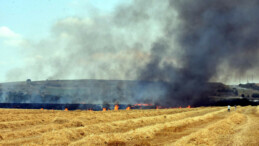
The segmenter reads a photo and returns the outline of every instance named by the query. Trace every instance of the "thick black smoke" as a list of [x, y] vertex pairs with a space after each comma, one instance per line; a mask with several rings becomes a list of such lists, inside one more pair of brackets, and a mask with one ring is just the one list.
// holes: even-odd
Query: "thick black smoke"
[[[159, 99], [159, 102], [163, 104], [198, 104], [198, 102], [204, 102], [204, 98], [208, 97], [208, 81], [221, 74], [221, 68], [226, 68], [230, 71], [232, 70], [241, 74], [258, 65], [259, 41], [259, 15], [259, 0], [253, 0], [250, 1], [240, 0], [231, 1], [227, 0], [208, 1], [198, 0], [193, 1], [187, 0], [175, 1], [177, 0], [171, 0], [167, 10], [176, 10], [178, 23], [177, 26], [171, 25], [173, 20], [169, 18], [167, 20], [167, 26], [165, 30], [165, 35], [162, 39], [155, 42], [152, 48], [152, 59], [140, 73], [140, 79], [147, 80], [152, 80], [169, 81], [170, 86], [166, 99]], [[170, 45], [172, 41], [176, 41], [180, 50], [178, 61], [180, 62], [180, 66], [176, 67], [173, 63], [168, 63], [163, 61], [164, 56], [170, 54], [175, 57], [175, 51], [171, 51], [175, 47]]]

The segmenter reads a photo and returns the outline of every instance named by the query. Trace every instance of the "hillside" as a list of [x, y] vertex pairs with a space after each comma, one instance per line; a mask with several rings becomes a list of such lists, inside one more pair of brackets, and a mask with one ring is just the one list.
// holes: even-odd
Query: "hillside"
[[[123, 104], [150, 103], [162, 103], [168, 99], [165, 98], [175, 98], [173, 97], [167, 97], [167, 91], [170, 90], [170, 84], [166, 82], [137, 81], [115, 80], [56, 80], [36, 81], [32, 81], [28, 80], [24, 82], [8, 83], [4, 83], [0, 84], [0, 102], [3, 103], [57, 103], [61, 104], [72, 103], [103, 104], [109, 103], [110, 104], [114, 104], [118, 103]], [[206, 103], [203, 99], [202, 103], [194, 103], [198, 105], [206, 105], [212, 100], [217, 100], [222, 98], [226, 98], [232, 96], [236, 96], [232, 89], [228, 86], [221, 83], [208, 83], [207, 87], [208, 87], [206, 99]], [[172, 106], [179, 106], [181, 105], [186, 106], [190, 103], [188, 101], [180, 103], [177, 101], [169, 105]]]
[[53, 81], [47, 80], [49, 81], [22, 82], [16, 83], [5, 83], [0, 85], [0, 95], [2, 95], [2, 102], [13, 102], [36, 103], [114, 103], [118, 102], [123, 103], [134, 103], [142, 101], [143, 102], [152, 102], [152, 100], [158, 98], [164, 94], [165, 90], [165, 83], [140, 81], [136, 81], [98, 80], [51, 80]]

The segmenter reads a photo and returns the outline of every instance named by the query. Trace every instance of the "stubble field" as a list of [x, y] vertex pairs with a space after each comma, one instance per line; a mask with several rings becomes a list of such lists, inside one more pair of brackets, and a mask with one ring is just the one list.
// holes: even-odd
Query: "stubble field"
[[259, 106], [255, 107], [250, 106], [246, 107], [237, 107], [236, 112], [232, 107], [231, 112], [227, 112], [227, 107], [211, 107], [172, 109], [133, 110], [105, 111], [68, 111], [46, 110], [33, 110], [11, 109], [0, 109], [0, 145], [180, 145], [255, 145], [259, 145]]

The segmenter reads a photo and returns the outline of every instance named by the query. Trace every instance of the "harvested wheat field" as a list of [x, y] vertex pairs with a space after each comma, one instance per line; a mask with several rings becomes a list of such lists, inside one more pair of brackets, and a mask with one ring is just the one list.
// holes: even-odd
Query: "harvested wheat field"
[[236, 111], [227, 112], [227, 107], [210, 107], [173, 109], [131, 110], [107, 111], [67, 111], [45, 110], [33, 110], [11, 109], [0, 109], [0, 145], [90, 145], [251, 145], [259, 145], [259, 106], [255, 107], [250, 106], [246, 107], [237, 107]]

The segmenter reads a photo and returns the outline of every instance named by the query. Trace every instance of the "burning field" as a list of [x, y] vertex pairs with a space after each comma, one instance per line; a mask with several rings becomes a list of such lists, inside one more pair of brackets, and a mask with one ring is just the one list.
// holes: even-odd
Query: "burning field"
[[[237, 0], [233, 1], [219, 0], [215, 1], [193, 0], [166, 0], [162, 1], [154, 0], [135, 0], [115, 2], [101, 0], [94, 2], [90, 0], [84, 1], [43, 1], [39, 4], [30, 2], [23, 4], [17, 0], [13, 0], [8, 4], [3, 3], [4, 9], [0, 8], [5, 18], [0, 26], [0, 145], [171, 145], [259, 145], [259, 76], [259, 16], [259, 0]], [[237, 109], [231, 107], [231, 112], [227, 112], [227, 105], [239, 105]]]
[[211, 107], [189, 108], [155, 109], [139, 110], [139, 109], [92, 111], [74, 110], [76, 111], [64, 110], [66, 111], [58, 110], [32, 109], [28, 110], [24, 109], [0, 109], [0, 145], [49, 145], [53, 144], [64, 145], [258, 145], [259, 141], [259, 106], [248, 106], [246, 107], [238, 107], [235, 111], [233, 107], [229, 113], [226, 107]]

